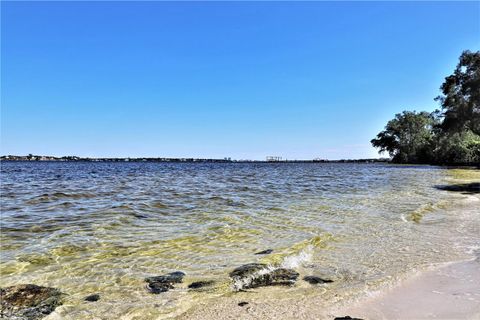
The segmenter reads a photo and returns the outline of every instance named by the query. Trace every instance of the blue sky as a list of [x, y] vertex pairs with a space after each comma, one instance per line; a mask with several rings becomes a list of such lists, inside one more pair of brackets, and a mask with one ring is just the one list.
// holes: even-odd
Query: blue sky
[[1, 99], [1, 154], [35, 154], [101, 156], [231, 157], [237, 159], [263, 159], [269, 154], [291, 159], [377, 157], [369, 142], [395, 114], [404, 110], [434, 110], [438, 104], [433, 101], [445, 76], [452, 72], [463, 49], [480, 50], [480, 2], [218, 2], [2, 2], [1, 7]]

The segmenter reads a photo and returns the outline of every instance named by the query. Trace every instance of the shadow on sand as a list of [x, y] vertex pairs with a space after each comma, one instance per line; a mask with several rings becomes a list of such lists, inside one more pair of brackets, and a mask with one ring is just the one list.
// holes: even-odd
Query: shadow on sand
[[479, 194], [480, 192], [480, 183], [467, 183], [465, 184], [442, 185], [436, 185], [435, 188], [442, 190], [458, 192], [460, 192], [464, 194]]

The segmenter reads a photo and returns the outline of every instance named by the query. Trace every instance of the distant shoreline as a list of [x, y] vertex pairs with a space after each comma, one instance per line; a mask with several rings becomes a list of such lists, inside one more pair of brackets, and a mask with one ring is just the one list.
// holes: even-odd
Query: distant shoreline
[[0, 161], [19, 162], [23, 161], [28, 162], [148, 162], [195, 163], [389, 163], [392, 161], [388, 158], [368, 159], [349, 159], [331, 160], [323, 159], [301, 160], [235, 160], [228, 158], [221, 159], [199, 158], [174, 158], [156, 157], [158, 158], [149, 157], [129, 158], [131, 157], [121, 158], [97, 158], [89, 157], [67, 156], [60, 157], [32, 155], [26, 156], [17, 156], [10, 155], [6, 156], [1, 156]]
[[468, 164], [459, 164], [455, 165], [441, 164], [411, 163], [397, 163], [388, 158], [351, 159], [330, 160], [326, 159], [298, 160], [253, 160], [243, 159], [237, 160], [228, 158], [224, 159], [196, 158], [166, 158], [162, 157], [154, 158], [150, 157], [130, 158], [98, 158], [88, 157], [66, 156], [61, 157], [45, 156], [9, 156], [0, 156], [0, 163], [3, 162], [106, 162], [104, 163], [116, 162], [120, 163], [127, 162], [169, 163], [256, 163], [260, 164], [265, 163], [271, 164], [290, 163], [359, 163], [370, 164], [379, 163], [403, 166], [435, 166], [447, 168], [457, 168], [480, 169], [480, 165]]

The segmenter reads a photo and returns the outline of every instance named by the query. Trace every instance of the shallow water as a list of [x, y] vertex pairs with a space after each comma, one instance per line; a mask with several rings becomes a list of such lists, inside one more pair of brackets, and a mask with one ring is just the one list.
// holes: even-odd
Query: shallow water
[[[377, 164], [356, 164], [226, 163], [222, 164], [160, 163], [5, 162], [1, 164], [2, 226], [1, 241], [1, 286], [28, 283], [57, 287], [69, 295], [65, 305], [57, 309], [57, 313], [68, 319], [154, 319], [174, 316], [207, 299], [233, 294], [234, 288], [227, 275], [235, 267], [245, 263], [262, 262], [296, 269], [302, 275], [319, 275], [335, 280], [331, 285], [313, 286], [299, 280], [294, 287], [256, 289], [257, 293], [301, 295], [323, 292], [325, 303], [354, 293], [362, 288], [389, 281], [407, 272], [433, 264], [465, 258], [479, 246], [480, 224], [478, 194], [440, 190], [434, 186], [480, 181], [479, 170], [446, 169], [427, 166], [400, 166]], [[145, 290], [143, 278], [178, 270], [187, 273], [183, 283], [167, 293], [152, 295]], [[197, 292], [187, 290], [187, 284], [199, 280], [216, 280], [213, 289]], [[83, 296], [100, 292], [101, 300], [94, 303], [83, 302]], [[270, 248], [274, 250], [270, 255], [260, 256], [253, 253]]]

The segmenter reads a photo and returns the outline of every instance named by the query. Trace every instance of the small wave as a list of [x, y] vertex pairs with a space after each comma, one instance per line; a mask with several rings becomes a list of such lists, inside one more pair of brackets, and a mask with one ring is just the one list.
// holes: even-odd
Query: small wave
[[[409, 213], [408, 218], [408, 220], [418, 223], [421, 221], [425, 214], [433, 212], [440, 209], [445, 209], [447, 206], [447, 202], [443, 201], [441, 201], [437, 203], [433, 203], [431, 202], [420, 206], [420, 207], [413, 211]], [[401, 220], [403, 220], [407, 219], [404, 215]]]
[[96, 197], [96, 195], [91, 193], [69, 193], [59, 192], [56, 192], [48, 194], [43, 194], [39, 196], [34, 197], [27, 201], [28, 204], [36, 204], [59, 200], [68, 198], [70, 199], [74, 199], [91, 198]]
[[466, 200], [464, 201], [468, 203], [471, 202], [476, 202], [480, 201], [480, 198], [478, 196], [472, 195], [466, 195], [464, 200]]
[[270, 265], [280, 265], [290, 263], [295, 264], [295, 260], [297, 259], [301, 260], [306, 258], [310, 259], [313, 252], [315, 248], [324, 248], [327, 246], [327, 242], [333, 240], [333, 236], [329, 233], [324, 233], [324, 234], [315, 236], [297, 243], [289, 247], [279, 251], [278, 253], [269, 255], [263, 258], [261, 262]]
[[111, 209], [118, 210], [133, 210], [132, 206], [131, 206], [127, 204], [122, 204], [120, 205], [112, 206]]
[[164, 208], [168, 208], [168, 205], [160, 201], [152, 201], [149, 205], [154, 208], [160, 209]]
[[294, 269], [299, 267], [307, 262], [311, 261], [313, 254], [313, 245], [308, 245], [305, 249], [301, 250], [298, 254], [285, 257], [282, 263], [281, 262], [281, 267], [285, 268]]

